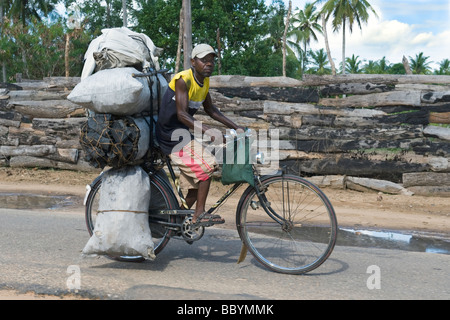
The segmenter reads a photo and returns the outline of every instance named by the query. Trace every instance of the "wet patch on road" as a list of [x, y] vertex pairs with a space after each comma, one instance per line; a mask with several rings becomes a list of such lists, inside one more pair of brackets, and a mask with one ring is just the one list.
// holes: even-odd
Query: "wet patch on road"
[[15, 209], [46, 209], [53, 210], [77, 206], [82, 204], [82, 199], [79, 198], [81, 197], [70, 195], [37, 194], [12, 192], [10, 193], [0, 193], [0, 208]]
[[437, 253], [444, 254], [450, 254], [450, 237], [444, 235], [427, 233], [414, 232], [412, 233], [388, 230], [388, 231], [341, 228], [338, 233], [337, 245], [377, 248], [395, 249], [419, 252]]

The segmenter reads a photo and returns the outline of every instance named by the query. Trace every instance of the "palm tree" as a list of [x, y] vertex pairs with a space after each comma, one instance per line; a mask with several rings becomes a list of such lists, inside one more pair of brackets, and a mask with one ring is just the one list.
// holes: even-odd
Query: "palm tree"
[[364, 65], [363, 70], [365, 74], [377, 74], [378, 72], [378, 63], [376, 61], [370, 60]]
[[355, 56], [354, 53], [351, 58], [347, 58], [346, 61], [347, 66], [346, 67], [346, 71], [351, 74], [358, 74], [362, 72], [362, 70], [360, 67], [361, 61], [359, 60], [359, 56]]
[[391, 70], [391, 65], [386, 59], [386, 57], [383, 57], [383, 58], [377, 61], [369, 60], [367, 64], [364, 65], [362, 71], [367, 74], [388, 74]]
[[[346, 27], [348, 23], [350, 32], [353, 32], [353, 24], [356, 22], [361, 30], [362, 29], [361, 24], [367, 22], [369, 17], [369, 10], [373, 12], [377, 17], [377, 14], [368, 1], [364, 0], [327, 0], [323, 6], [321, 12], [325, 14], [326, 21], [328, 21], [331, 15], [333, 18], [332, 23], [333, 31], [337, 31], [342, 27], [343, 36], [342, 41], [342, 73], [345, 74], [345, 41]], [[315, 2], [322, 2], [325, 0], [318, 0]]]
[[336, 70], [335, 66], [331, 53], [329, 46], [327, 31], [326, 25], [327, 21], [326, 22], [325, 14], [321, 13], [320, 15], [322, 23], [322, 30], [324, 37], [325, 45], [329, 62], [331, 67], [331, 73], [334, 77], [336, 74]]
[[439, 70], [437, 70], [434, 72], [438, 75], [450, 75], [450, 60], [448, 59], [443, 59], [439, 64]]
[[424, 56], [423, 52], [418, 53], [415, 58], [410, 57], [410, 62], [412, 70], [415, 74], [426, 74], [430, 72], [430, 68], [429, 64], [432, 62], [427, 62], [427, 60], [431, 57], [424, 57]]
[[378, 66], [378, 74], [385, 74], [389, 73], [390, 67], [391, 67], [389, 62], [387, 61], [385, 55], [380, 61], [379, 59]]
[[309, 70], [307, 71], [319, 75], [329, 74], [331, 73], [331, 69], [326, 67], [327, 66], [329, 62], [327, 58], [327, 54], [325, 52], [323, 48], [320, 49], [316, 51], [310, 51], [310, 56], [312, 57], [314, 66]]
[[310, 43], [311, 39], [318, 40], [316, 32], [322, 33], [322, 28], [318, 22], [319, 15], [316, 11], [316, 6], [312, 3], [306, 3], [304, 10], [300, 10], [294, 15], [292, 19], [293, 29], [288, 35], [292, 36], [297, 39], [297, 42], [302, 41], [303, 43], [302, 66], [302, 70], [305, 70], [305, 67], [307, 59], [307, 47]]
[[52, 11], [53, 11], [58, 0], [12, 0], [11, 3], [8, 14], [13, 17], [17, 17], [21, 20], [24, 27], [25, 27], [30, 17], [36, 17], [40, 22], [42, 13], [45, 17]]

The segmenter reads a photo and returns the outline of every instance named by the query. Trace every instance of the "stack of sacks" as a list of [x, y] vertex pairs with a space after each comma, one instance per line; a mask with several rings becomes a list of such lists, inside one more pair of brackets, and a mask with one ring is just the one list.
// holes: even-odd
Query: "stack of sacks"
[[[162, 50], [156, 47], [148, 36], [133, 32], [126, 28], [102, 29], [102, 35], [92, 41], [85, 55], [85, 63], [80, 83], [74, 88], [68, 97], [70, 101], [88, 109], [90, 117], [94, 119], [96, 115], [109, 115], [108, 121], [103, 121], [105, 128], [91, 127], [92, 122], [87, 122], [82, 128], [87, 132], [82, 132], [83, 139], [80, 140], [87, 161], [96, 167], [131, 165], [142, 159], [147, 154], [150, 140], [149, 113], [152, 99], [154, 115], [157, 111], [158, 104], [168, 87], [167, 80], [160, 74], [149, 78], [133, 76], [150, 69], [159, 70], [158, 57]], [[140, 124], [134, 128], [142, 129], [142, 125], [147, 126], [146, 130], [138, 130], [138, 134], [133, 133], [132, 137], [124, 135], [120, 136], [109, 134], [112, 127], [122, 127], [122, 123], [113, 123], [117, 121]], [[99, 133], [103, 134], [99, 139], [86, 141], [86, 137], [95, 136]], [[135, 150], [138, 144], [141, 150], [132, 154], [127, 150]], [[117, 117], [126, 117], [130, 119], [124, 121]], [[121, 158], [116, 155], [131, 155]], [[126, 129], [121, 132], [134, 132]], [[127, 158], [127, 162], [122, 161]], [[148, 117], [144, 118], [145, 113]]]
[[159, 70], [158, 57], [160, 51], [146, 35], [135, 33], [126, 28], [102, 29], [102, 35], [91, 42], [85, 56], [85, 62], [80, 83], [76, 86], [68, 97], [71, 102], [81, 105], [89, 110], [89, 118], [82, 127], [80, 141], [87, 161], [94, 166], [102, 168], [109, 166], [114, 168], [103, 174], [99, 206], [93, 234], [83, 250], [83, 255], [141, 256], [147, 259], [154, 259], [154, 247], [149, 226], [148, 211], [151, 196], [149, 175], [139, 166], [134, 165], [148, 153], [150, 140], [150, 106], [153, 101], [153, 113], [157, 111], [158, 102], [164, 94], [168, 86], [166, 79], [161, 75], [150, 77], [134, 77], [134, 75], [151, 70]]

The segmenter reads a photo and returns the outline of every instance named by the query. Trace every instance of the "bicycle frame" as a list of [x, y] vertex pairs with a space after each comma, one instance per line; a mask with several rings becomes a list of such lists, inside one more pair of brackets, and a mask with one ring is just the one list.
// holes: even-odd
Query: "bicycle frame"
[[[162, 214], [166, 214], [183, 217], [194, 213], [194, 210], [187, 208], [186, 201], [180, 187], [170, 160], [166, 155], [162, 160], [167, 167], [171, 178], [177, 190], [178, 195], [180, 199], [182, 209], [176, 210], [166, 210], [160, 211], [155, 215]], [[271, 208], [259, 187], [260, 185], [260, 177], [257, 173], [255, 166], [253, 164], [253, 168], [255, 173], [255, 190], [261, 205], [267, 214], [275, 221], [282, 226], [287, 220], [279, 215]], [[208, 215], [214, 212], [240, 187], [245, 183], [236, 183], [215, 202], [207, 211]], [[163, 224], [172, 227], [178, 226], [180, 224], [175, 224], [158, 221], [154, 221], [154, 223]], [[173, 187], [165, 181], [163, 181], [168, 189], [173, 190]], [[283, 175], [284, 171], [279, 172], [275, 175]], [[153, 216], [151, 212], [149, 216]]]
[[[184, 214], [189, 213], [193, 213], [193, 210], [189, 210], [187, 207], [185, 198], [181, 189], [178, 182], [177, 178], [170, 160], [166, 155], [163, 161], [167, 167], [171, 178], [177, 190], [178, 195], [180, 199], [181, 205], [185, 209], [178, 210], [175, 214], [180, 213]], [[213, 205], [208, 209], [207, 213], [212, 213], [226, 201], [243, 183], [236, 183]], [[166, 185], [166, 186], [172, 189], [172, 186]]]

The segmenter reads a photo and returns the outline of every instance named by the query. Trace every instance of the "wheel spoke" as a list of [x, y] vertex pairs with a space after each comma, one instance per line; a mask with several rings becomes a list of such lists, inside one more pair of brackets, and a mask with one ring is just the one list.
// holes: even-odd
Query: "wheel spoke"
[[243, 195], [244, 201], [238, 212], [241, 229], [240, 233], [245, 243], [256, 259], [274, 271], [297, 274], [311, 271], [325, 261], [333, 249], [336, 238], [337, 224], [333, 208], [324, 194], [315, 186], [300, 177], [287, 175], [268, 178], [262, 182], [265, 197], [270, 205], [270, 211], [284, 219], [281, 223], [275, 221], [267, 214], [262, 206], [250, 206], [252, 202], [258, 201], [257, 196], [253, 190]]

